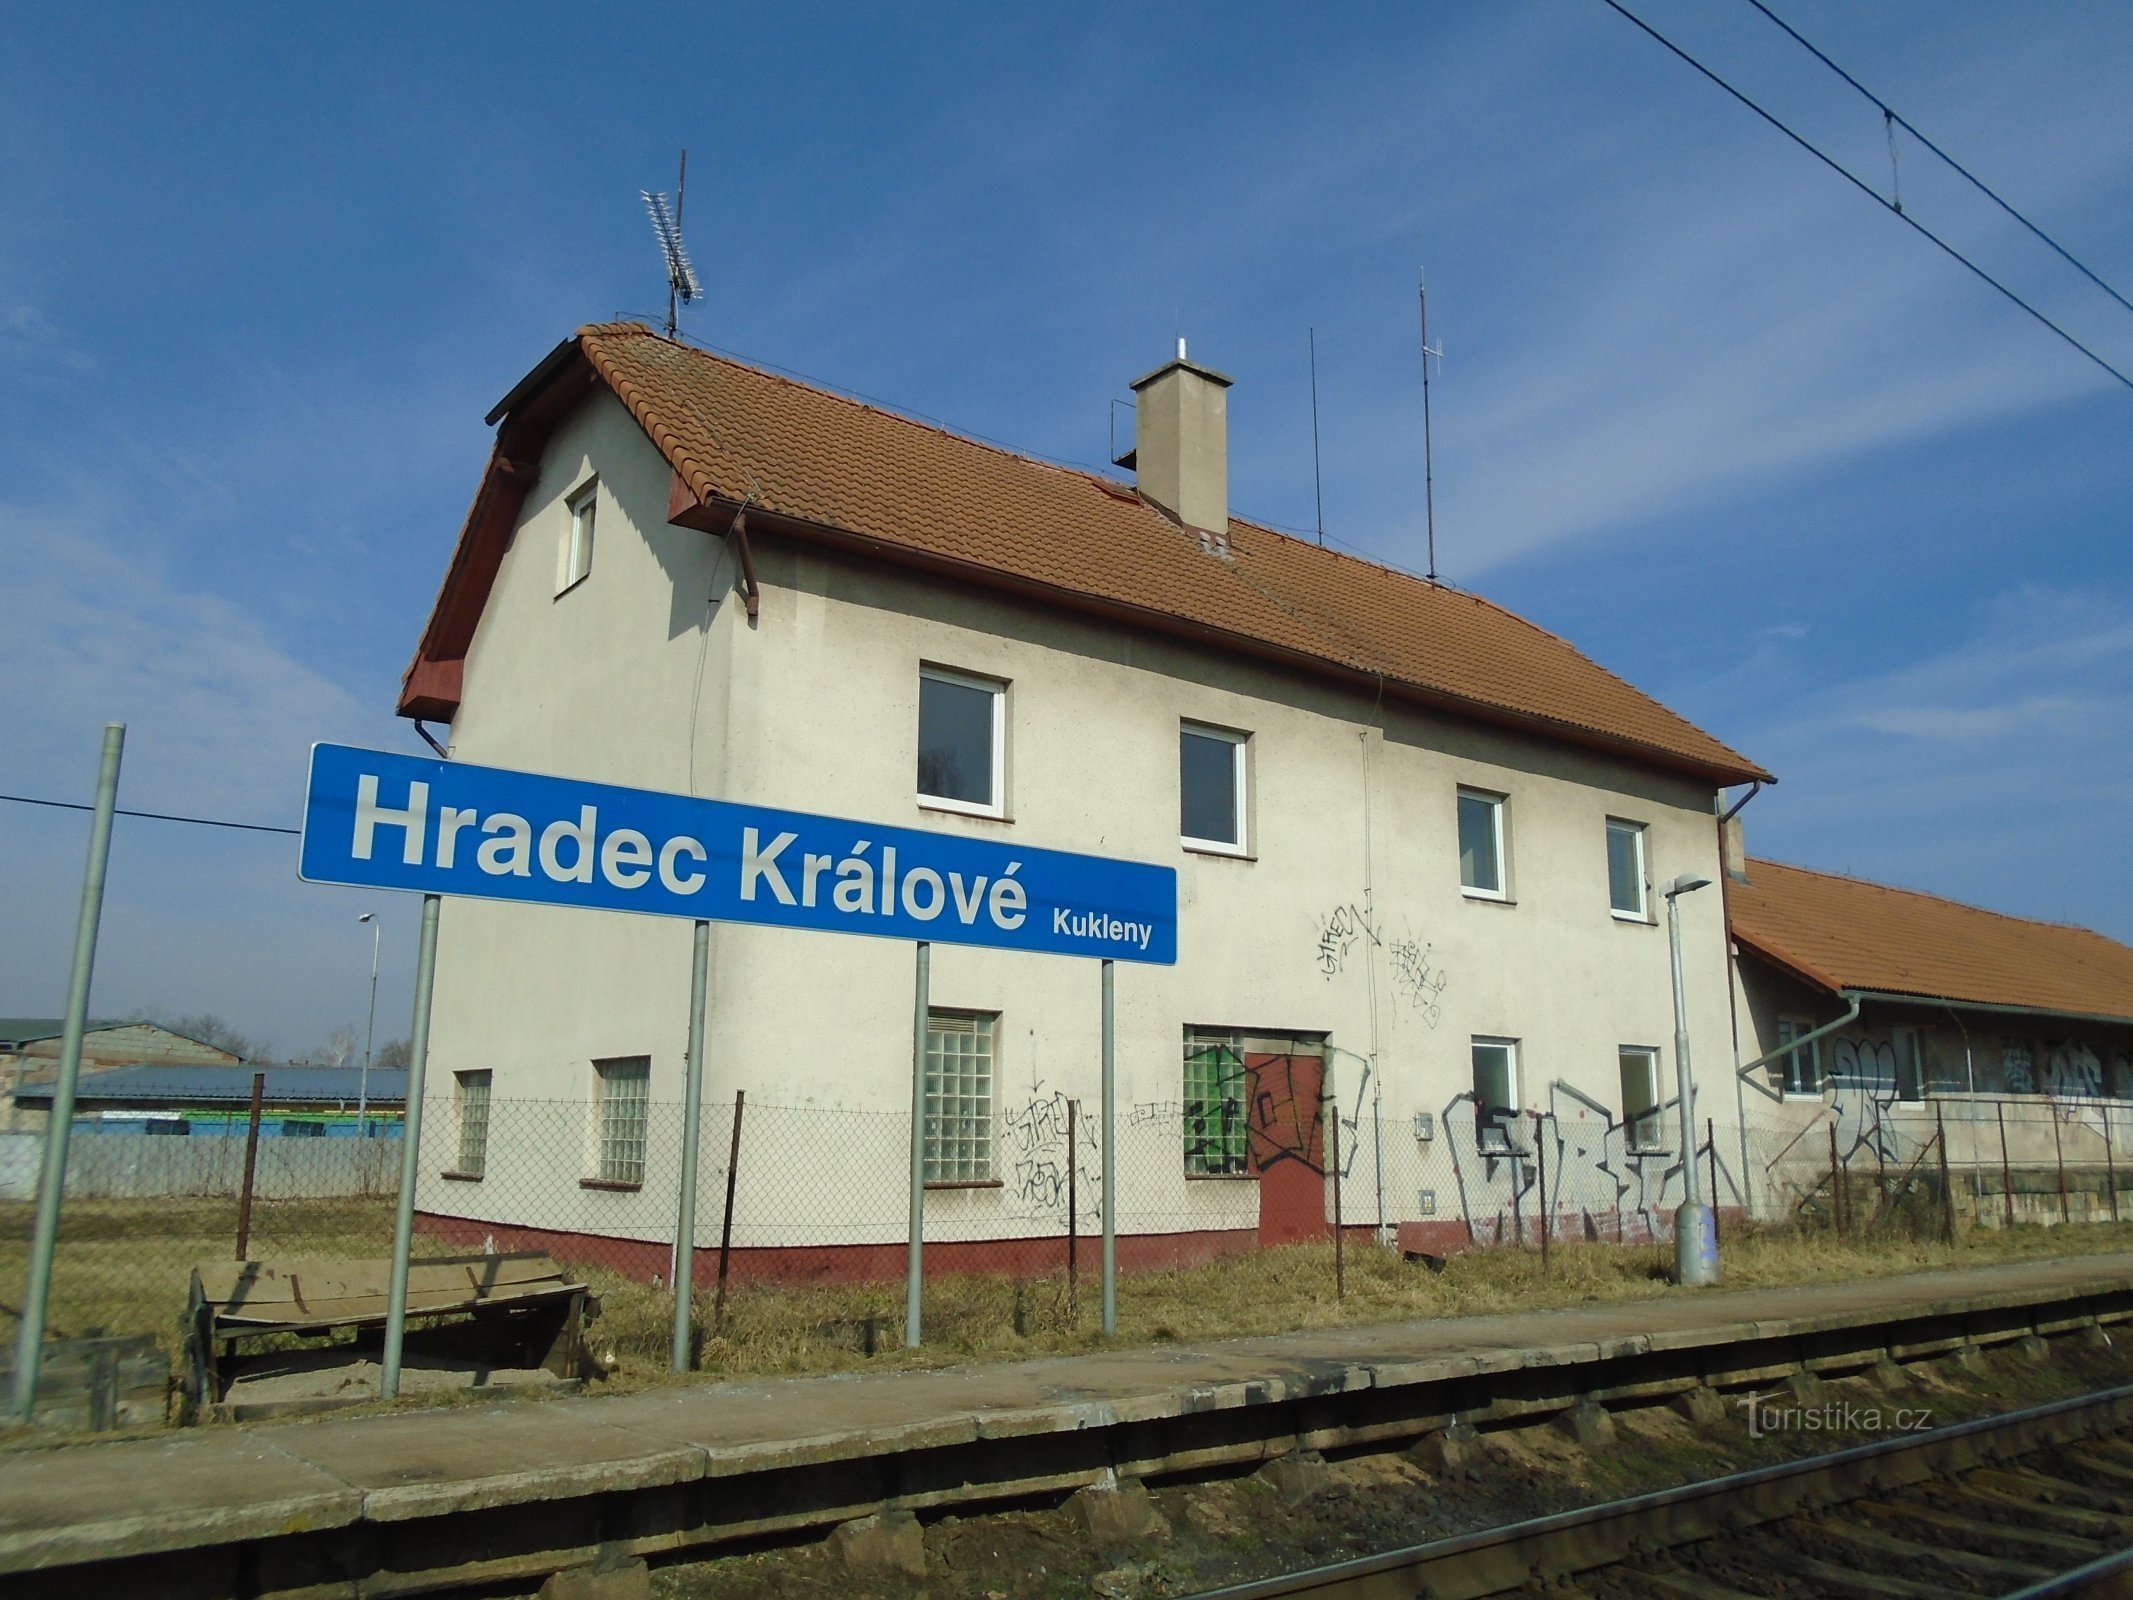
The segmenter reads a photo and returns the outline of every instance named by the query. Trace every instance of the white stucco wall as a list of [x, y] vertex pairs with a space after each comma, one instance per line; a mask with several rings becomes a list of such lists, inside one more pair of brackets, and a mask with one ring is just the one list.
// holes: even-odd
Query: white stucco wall
[[[454, 758], [1174, 865], [1180, 873], [1179, 964], [1117, 969], [1119, 1103], [1139, 1110], [1120, 1160], [1126, 1225], [1169, 1229], [1249, 1223], [1257, 1205], [1250, 1183], [1184, 1181], [1175, 1118], [1187, 1026], [1326, 1035], [1348, 1139], [1363, 1146], [1347, 1202], [1371, 1191], [1369, 1112], [1381, 1097], [1388, 1173], [1430, 1170], [1445, 1152], [1416, 1146], [1413, 1113], [1443, 1114], [1471, 1086], [1470, 1037], [1517, 1038], [1524, 1104], [1600, 1120], [1550, 1089], [1560, 1081], [1601, 1107], [1620, 1108], [1616, 1046], [1657, 1046], [1665, 1084], [1675, 1071], [1667, 941], [1655, 886], [1684, 871], [1719, 876], [1710, 787], [1571, 747], [1421, 712], [1241, 659], [757, 537], [761, 618], [742, 614], [721, 540], [666, 525], [667, 466], [616, 402], [602, 393], [556, 433], [469, 654]], [[495, 1102], [554, 1101], [511, 1136], [499, 1116], [482, 1185], [428, 1183], [425, 1208], [655, 1239], [672, 1213], [673, 1164], [658, 1135], [642, 1193], [584, 1192], [593, 1059], [649, 1054], [655, 1102], [679, 1100], [692, 937], [687, 922], [453, 901], [443, 911], [432, 1040], [433, 1099], [460, 1069], [493, 1070]], [[901, 1224], [901, 1114], [909, 1102], [912, 952], [908, 944], [790, 930], [715, 928], [706, 1103], [749, 1093], [749, 1170], [767, 1242], [804, 1242], [773, 1218], [828, 1218], [817, 1233]], [[1008, 1120], [1058, 1092], [1079, 1098], [1092, 1119], [1098, 1091], [1098, 974], [1094, 963], [936, 945], [932, 1003], [1000, 1013], [995, 1088], [1005, 1163]], [[922, 808], [915, 796], [918, 670], [927, 661], [1009, 682], [1006, 821]], [[1193, 854], [1178, 841], [1178, 729], [1181, 718], [1251, 731], [1252, 860]], [[1731, 1117], [1731, 1047], [1720, 897], [1715, 888], [1682, 901], [1691, 1035], [1708, 1113]], [[1461, 895], [1454, 792], [1464, 783], [1508, 794], [1512, 904]], [[1610, 815], [1646, 824], [1654, 921], [1629, 925], [1609, 915], [1605, 835]], [[553, 591], [567, 497], [596, 469], [602, 492], [592, 575], [561, 597]], [[1034, 1202], [1009, 1190], [937, 1195], [932, 1213], [972, 1231], [1027, 1232]], [[1389, 1177], [1388, 1222], [1413, 1211], [1412, 1185]], [[833, 1123], [770, 1108], [835, 1108], [855, 1114]], [[442, 1129], [424, 1169], [450, 1164]]]

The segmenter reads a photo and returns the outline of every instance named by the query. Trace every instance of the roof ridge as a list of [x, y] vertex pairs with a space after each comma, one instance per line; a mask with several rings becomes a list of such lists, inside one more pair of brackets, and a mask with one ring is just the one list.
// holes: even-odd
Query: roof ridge
[[641, 336], [688, 354], [741, 370], [786, 386], [800, 389], [964, 445], [972, 445], [1011, 460], [1076, 479], [1103, 489], [1122, 491], [1127, 499], [1143, 500], [1135, 484], [1086, 468], [1047, 458], [975, 433], [963, 431], [941, 420], [900, 408], [889, 402], [860, 396], [856, 391], [838, 389], [824, 380], [798, 376], [712, 347], [669, 338], [645, 323], [624, 322], [584, 325], [577, 334], [600, 337]]
[[1752, 869], [1757, 866], [1774, 867], [1830, 881], [1846, 883], [1884, 893], [1930, 901], [1964, 911], [2028, 927], [2080, 933], [2120, 948], [2129, 948], [2097, 930], [2081, 924], [2036, 917], [2027, 917], [1930, 891], [1860, 877], [1854, 874], [1802, 866], [1768, 857], [1749, 856], [1746, 861], [1751, 869], [1750, 885], [1752, 889]]

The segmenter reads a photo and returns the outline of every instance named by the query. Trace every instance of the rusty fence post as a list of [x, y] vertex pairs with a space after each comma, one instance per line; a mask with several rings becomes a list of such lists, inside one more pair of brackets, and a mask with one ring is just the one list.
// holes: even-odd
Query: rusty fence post
[[1949, 1164], [1943, 1111], [1940, 1102], [1935, 1102], [1936, 1131], [1935, 1140], [1937, 1148], [1942, 1200], [1944, 1242], [1953, 1247], [1957, 1242], [1956, 1218]]
[[1070, 1318], [1078, 1328], [1078, 1165], [1077, 1142], [1078, 1101], [1068, 1098], [1066, 1106], [1067, 1174], [1067, 1263]]
[[714, 1332], [721, 1330], [727, 1297], [733, 1220], [735, 1205], [738, 1160], [745, 1103], [745, 1090], [736, 1089], [723, 1213], [713, 1317]]
[[260, 1133], [265, 1073], [257, 1070], [253, 1075], [248, 1128], [236, 1242], [236, 1260], [247, 1260], [255, 1190], [256, 1162]]
[[1829, 1126], [1832, 1227], [1840, 1238], [1843, 1233], [1843, 1220], [1842, 1171], [1839, 1158], [1837, 1125], [1834, 1117]]
[[1707, 1150], [1709, 1159], [1710, 1191], [1714, 1246], [1718, 1243], [1720, 1232], [1719, 1169], [1715, 1138], [1715, 1118], [1707, 1118]]
[[2063, 1224], [2070, 1223], [2070, 1210], [2064, 1160], [2061, 1121], [2056, 1100], [2048, 1099], [2047, 1106], [2054, 1133], [2055, 1153], [2059, 1198]]
[[2106, 1162], [2108, 1196], [2113, 1224], [2120, 1222], [2120, 1205], [2115, 1173], [2115, 1158], [2112, 1140], [2108, 1101], [2099, 1102]]
[[1329, 1091], [1322, 1102], [1326, 1111], [1327, 1161], [1331, 1177], [1333, 1201], [1333, 1235], [1336, 1275], [1336, 1300], [1345, 1298], [1345, 1272], [1340, 1164], [1339, 1159], [1339, 1114], [1337, 1102]]
[[2011, 1229], [2015, 1223], [2015, 1206], [2004, 1114], [2004, 1101], [1995, 1101], [2002, 1161], [2004, 1210], [2006, 1225]]

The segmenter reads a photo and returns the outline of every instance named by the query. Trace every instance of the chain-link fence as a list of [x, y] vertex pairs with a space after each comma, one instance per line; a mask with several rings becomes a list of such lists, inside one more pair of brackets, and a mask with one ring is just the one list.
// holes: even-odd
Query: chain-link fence
[[[1342, 1260], [1374, 1247], [1407, 1259], [1582, 1244], [1641, 1247], [1669, 1240], [1688, 1165], [1724, 1230], [1744, 1224], [1952, 1239], [1964, 1228], [2117, 1219], [2129, 1106], [1954, 1096], [1910, 1102], [1865, 1095], [1779, 1106], [1741, 1123], [1702, 1121], [1687, 1144], [1674, 1107], [1627, 1120], [1559, 1085], [1550, 1110], [1488, 1116], [1464, 1093], [1435, 1113], [1390, 1114], [1380, 1102], [1277, 1095], [1121, 1105], [1112, 1139], [1121, 1309], [1139, 1294], [1192, 1295], [1254, 1253], [1280, 1251], [1338, 1295]], [[705, 1106], [699, 1129], [695, 1248], [684, 1265], [676, 1248], [684, 1114], [621, 1074], [583, 1101], [498, 1100], [464, 1074], [422, 1109], [415, 1256], [544, 1251], [601, 1297], [594, 1354], [654, 1371], [667, 1359], [677, 1277], [693, 1282], [698, 1360], [728, 1366], [743, 1347], [758, 1370], [783, 1346], [871, 1351], [902, 1342], [913, 1158], [910, 1114], [730, 1100]], [[148, 1335], [174, 1355], [194, 1264], [235, 1260], [385, 1262], [404, 1143], [395, 1129], [365, 1137], [258, 1139], [246, 1204], [245, 1136], [225, 1131], [195, 1137], [83, 1131], [73, 1138], [50, 1301], [50, 1339]], [[954, 1349], [1009, 1347], [1012, 1339], [1093, 1334], [1098, 1318], [1105, 1138], [1089, 1104], [1058, 1095], [929, 1118], [921, 1145], [925, 1337]], [[0, 1201], [0, 1270], [23, 1281], [33, 1204]]]

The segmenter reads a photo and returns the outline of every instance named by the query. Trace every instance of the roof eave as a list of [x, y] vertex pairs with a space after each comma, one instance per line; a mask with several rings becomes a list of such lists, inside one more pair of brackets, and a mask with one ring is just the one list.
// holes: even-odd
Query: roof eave
[[[1777, 779], [1757, 768], [1712, 763], [1535, 714], [1492, 705], [1177, 616], [1157, 608], [1108, 599], [832, 525], [751, 508], [748, 514], [750, 531], [772, 533], [1105, 618], [1373, 689], [1379, 688], [1412, 703], [1632, 760], [1724, 786], [1753, 781], [1774, 783]], [[670, 489], [669, 522], [720, 536], [729, 528], [742, 503], [722, 496], [700, 499], [677, 471]]]

